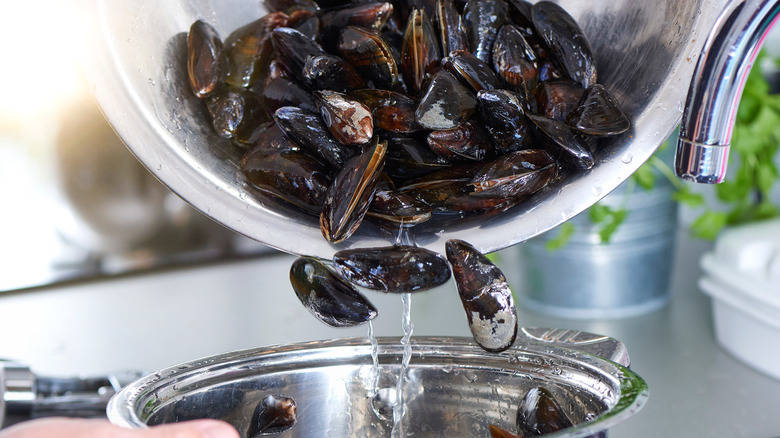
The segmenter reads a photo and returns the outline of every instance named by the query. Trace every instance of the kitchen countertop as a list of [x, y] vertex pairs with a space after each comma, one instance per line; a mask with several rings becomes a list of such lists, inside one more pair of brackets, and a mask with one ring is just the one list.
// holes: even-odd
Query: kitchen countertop
[[[339, 337], [366, 336], [366, 328], [335, 329], [324, 326], [304, 311], [287, 282], [291, 256], [274, 255], [256, 259], [0, 294], [0, 356], [27, 363], [36, 374], [53, 376], [96, 375], [125, 370], [154, 370], [208, 355], [271, 344]], [[689, 239], [680, 231], [673, 277], [671, 303], [662, 309], [641, 316], [611, 320], [571, 320], [554, 318], [520, 309], [520, 324], [527, 326], [573, 328], [611, 336], [625, 343], [632, 359], [632, 369], [648, 381], [651, 395], [645, 407], [635, 416], [609, 432], [610, 438], [675, 436], [772, 438], [780, 436], [780, 417], [777, 413], [780, 383], [740, 363], [718, 347], [714, 339], [709, 298], [700, 292], [696, 283], [700, 274], [698, 259], [712, 245]], [[413, 297], [412, 304], [413, 335], [444, 335], [471, 336], [452, 282], [440, 288]], [[371, 293], [369, 297], [381, 313], [373, 325], [378, 336], [401, 336], [401, 299], [397, 296]], [[511, 283], [513, 272], [510, 266], [501, 266]]]

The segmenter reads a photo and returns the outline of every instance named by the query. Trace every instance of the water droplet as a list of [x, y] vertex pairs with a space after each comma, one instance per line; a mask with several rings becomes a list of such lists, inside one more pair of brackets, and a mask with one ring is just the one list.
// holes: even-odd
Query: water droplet
[[625, 153], [621, 159], [621, 161], [625, 164], [629, 164], [631, 163], [633, 159], [633, 155], [630, 153]]
[[602, 194], [603, 190], [601, 186], [595, 186], [592, 190], [593, 195], [595, 196], [599, 196]]

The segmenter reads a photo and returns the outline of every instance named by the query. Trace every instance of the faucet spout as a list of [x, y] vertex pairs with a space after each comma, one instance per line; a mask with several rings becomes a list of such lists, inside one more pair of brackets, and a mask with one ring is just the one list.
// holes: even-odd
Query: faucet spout
[[764, 39], [780, 14], [780, 0], [743, 0], [735, 5], [729, 5], [720, 16], [713, 31], [706, 41], [695, 70], [683, 112], [675, 161], [675, 169], [677, 176], [684, 180], [701, 183], [720, 183], [725, 179], [732, 131], [744, 84]]

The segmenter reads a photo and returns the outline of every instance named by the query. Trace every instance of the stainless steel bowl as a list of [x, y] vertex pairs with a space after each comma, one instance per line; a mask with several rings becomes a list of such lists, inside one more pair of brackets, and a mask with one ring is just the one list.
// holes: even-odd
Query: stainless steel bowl
[[[396, 236], [365, 225], [343, 245], [331, 245], [322, 238], [317, 219], [267, 205], [246, 185], [239, 169], [240, 152], [221, 141], [209, 127], [206, 112], [185, 85], [183, 53], [185, 34], [195, 20], [201, 18], [215, 25], [224, 38], [232, 30], [264, 13], [260, 2], [237, 0], [190, 0], [162, 3], [155, 0], [132, 0], [124, 1], [88, 0], [94, 26], [90, 40], [95, 42], [88, 65], [95, 95], [111, 123], [139, 159], [172, 190], [207, 215], [231, 229], [289, 253], [330, 257], [336, 250], [352, 246], [374, 246], [391, 244]], [[601, 83], [613, 91], [633, 122], [632, 131], [603, 143], [596, 167], [547, 189], [522, 205], [493, 218], [478, 217], [455, 224], [415, 228], [411, 238], [419, 245], [442, 253], [445, 241], [454, 237], [468, 241], [486, 253], [529, 239], [571, 218], [599, 200], [632, 174], [673, 131], [681, 116], [684, 101], [699, 53], [727, 0], [684, 0], [584, 2], [575, 0], [563, 0], [559, 2], [576, 18], [594, 47]]]
[[[600, 433], [632, 416], [642, 407], [648, 395], [646, 382], [627, 368], [612, 360], [627, 362], [628, 357], [622, 344], [608, 337], [567, 330], [521, 329], [520, 342], [502, 354], [487, 354], [470, 339], [412, 337], [412, 354], [405, 376], [403, 398], [406, 402], [403, 436], [438, 437], [488, 437], [490, 423], [513, 431], [519, 401], [532, 387], [543, 386], [550, 390], [570, 416], [576, 426], [549, 437], [585, 437]], [[219, 355], [167, 368], [127, 386], [112, 399], [108, 407], [108, 417], [114, 424], [134, 428], [199, 418], [218, 418], [229, 422], [245, 435], [254, 409], [269, 394], [291, 396], [297, 403], [297, 424], [281, 436], [294, 437], [330, 436], [339, 437], [390, 436], [392, 425], [392, 405], [404, 351], [398, 338], [379, 338], [378, 343], [379, 376], [377, 396], [371, 397], [372, 346], [367, 339], [331, 340], [255, 349]]]

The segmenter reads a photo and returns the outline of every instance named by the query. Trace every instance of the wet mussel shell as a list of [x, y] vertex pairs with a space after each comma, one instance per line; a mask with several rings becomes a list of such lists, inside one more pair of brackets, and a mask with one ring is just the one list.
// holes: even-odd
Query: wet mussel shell
[[617, 135], [626, 132], [630, 127], [630, 121], [611, 92], [599, 84], [594, 84], [586, 90], [578, 104], [566, 117], [566, 122], [575, 129], [585, 134], [597, 136]]
[[436, 0], [435, 7], [435, 19], [442, 50], [442, 55], [447, 56], [452, 52], [458, 50], [469, 50], [469, 44], [462, 23], [462, 18], [455, 6], [452, 0]]
[[375, 142], [368, 150], [352, 159], [339, 171], [329, 189], [320, 216], [320, 227], [323, 235], [329, 242], [337, 243], [347, 239], [354, 233], [361, 223], [373, 199], [377, 182], [382, 174], [388, 144], [375, 138]]
[[500, 352], [506, 350], [514, 343], [518, 328], [517, 312], [511, 290], [503, 273], [488, 258], [466, 242], [452, 239], [446, 242], [446, 256], [452, 266], [452, 271], [461, 301], [467, 316], [469, 327], [476, 342], [485, 350], [491, 352]]
[[470, 194], [477, 197], [507, 199], [522, 199], [539, 191], [545, 187], [558, 176], [558, 166], [556, 162], [546, 151], [537, 149], [530, 149], [510, 153], [482, 166], [470, 181], [470, 187], [474, 189]]
[[277, 57], [287, 68], [290, 73], [298, 79], [302, 79], [303, 70], [308, 57], [322, 55], [326, 54], [323, 48], [315, 41], [308, 36], [293, 28], [281, 27], [274, 29], [271, 33], [271, 41]]
[[368, 29], [352, 26], [348, 26], [340, 31], [337, 47], [338, 53], [355, 67], [358, 72], [371, 80], [376, 88], [391, 89], [398, 87], [401, 83], [401, 77], [397, 61], [387, 41], [379, 34]]
[[520, 94], [509, 90], [499, 89], [492, 90], [481, 90], [477, 95], [480, 111], [486, 127], [491, 135], [499, 154], [504, 154], [515, 151], [531, 148], [534, 140], [531, 131], [529, 122], [526, 116], [527, 100]]
[[519, 404], [516, 420], [516, 426], [521, 435], [526, 437], [543, 435], [565, 429], [573, 425], [563, 409], [555, 399], [550, 391], [543, 387], [532, 388], [524, 397]]
[[595, 163], [594, 157], [585, 137], [564, 123], [554, 119], [543, 116], [529, 114], [528, 117], [547, 137], [550, 141], [547, 144], [547, 149], [563, 164], [571, 168], [582, 170], [586, 170], [592, 168]]
[[492, 49], [497, 33], [504, 24], [508, 14], [508, 7], [505, 0], [469, 0], [466, 4], [463, 13], [463, 20], [470, 46], [471, 52], [478, 58], [486, 63], [490, 63], [492, 55]]
[[345, 165], [347, 161], [355, 155], [356, 151], [348, 146], [343, 144], [333, 137], [328, 128], [322, 120], [319, 114], [310, 112], [300, 108], [287, 106], [280, 108], [274, 112], [274, 119], [276, 123], [292, 141], [322, 161], [330, 164], [333, 168], [340, 169]]
[[337, 56], [325, 54], [308, 57], [304, 66], [302, 77], [304, 84], [312, 90], [328, 90], [344, 92], [346, 91], [364, 88], [366, 85], [363, 79], [352, 66], [345, 60]]
[[409, 293], [430, 289], [441, 285], [447, 282], [451, 275], [449, 267], [445, 258], [435, 252], [422, 248], [411, 246], [397, 245], [388, 247], [357, 249], [350, 249], [339, 251], [333, 256], [333, 263], [336, 270], [342, 277], [359, 286], [378, 291], [397, 293]]
[[244, 156], [241, 163], [241, 169], [248, 183], [261, 192], [283, 200], [311, 214], [318, 214], [321, 210], [326, 198], [328, 189], [331, 184], [327, 169], [322, 163], [302, 151], [285, 136], [281, 135], [260, 143]]
[[315, 100], [320, 111], [321, 118], [332, 134], [340, 143], [347, 145], [359, 145], [369, 143], [373, 136], [373, 117], [368, 107], [344, 94], [333, 91], [322, 90], [313, 92]]
[[274, 29], [288, 25], [288, 16], [282, 12], [272, 12], [233, 31], [225, 40], [225, 51], [229, 68], [227, 73], [226, 82], [232, 87], [248, 87], [258, 81], [262, 82], [267, 74], [269, 65], [274, 56], [274, 48], [270, 36]]
[[455, 128], [468, 120], [474, 112], [477, 106], [477, 102], [472, 93], [467, 89], [449, 72], [441, 70], [433, 76], [426, 92], [419, 102], [415, 114], [417, 122], [422, 126], [431, 130], [439, 130]]
[[223, 43], [214, 27], [199, 19], [191, 25], [188, 35], [187, 65], [189, 82], [193, 93], [198, 97], [202, 98], [207, 96], [215, 90], [222, 79], [226, 65]]
[[523, 437], [510, 431], [495, 425], [490, 424], [489, 429], [491, 438], [523, 438]]
[[253, 413], [251, 422], [246, 434], [247, 438], [254, 438], [262, 436], [281, 433], [293, 427], [297, 421], [297, 406], [293, 398], [279, 395], [269, 395], [262, 400]]
[[405, 83], [414, 93], [418, 93], [421, 89], [426, 78], [438, 66], [441, 56], [436, 35], [430, 21], [423, 10], [413, 9], [409, 17], [401, 49], [401, 67]]
[[598, 81], [595, 61], [590, 44], [582, 30], [570, 14], [559, 5], [550, 1], [541, 1], [534, 4], [532, 8], [532, 20], [537, 31], [563, 68], [569, 78], [587, 88]]
[[313, 257], [301, 257], [294, 261], [290, 271], [290, 281], [297, 296], [301, 302], [317, 319], [332, 327], [350, 327], [359, 325], [369, 321], [377, 316], [377, 309], [358, 291], [349, 283], [337, 275], [323, 263]]

